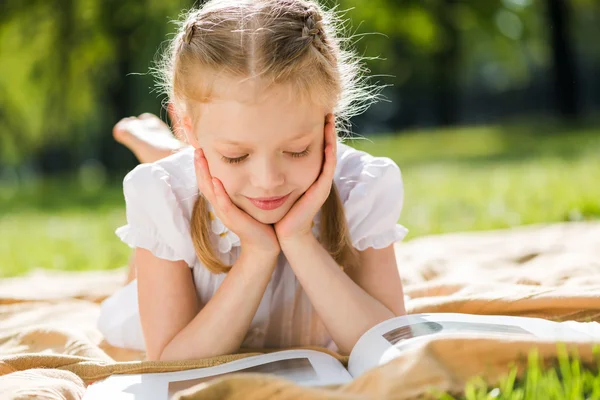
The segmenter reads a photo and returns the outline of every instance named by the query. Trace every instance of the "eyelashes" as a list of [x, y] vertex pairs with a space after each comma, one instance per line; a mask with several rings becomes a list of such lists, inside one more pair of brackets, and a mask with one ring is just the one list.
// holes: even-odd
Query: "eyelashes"
[[307, 147], [306, 149], [301, 152], [295, 153], [293, 152], [289, 153], [293, 158], [297, 158], [302, 157], [308, 155], [310, 149]]
[[[233, 158], [231, 158], [223, 156], [221, 157], [223, 161], [229, 164], [236, 164], [240, 163], [245, 160], [248, 156], [249, 155], [244, 155], [244, 156]], [[289, 155], [293, 158], [298, 158], [303, 157], [309, 154], [310, 150], [310, 146], [301, 152], [288, 152]]]
[[221, 157], [224, 162], [231, 164], [237, 164], [241, 162], [246, 158], [247, 158], [247, 155], [245, 155], [240, 157], [234, 158], [230, 158], [223, 156]]

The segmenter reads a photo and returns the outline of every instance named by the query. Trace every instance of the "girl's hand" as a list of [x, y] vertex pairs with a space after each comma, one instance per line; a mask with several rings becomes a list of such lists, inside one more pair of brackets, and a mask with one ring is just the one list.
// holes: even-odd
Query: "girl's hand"
[[194, 161], [197, 183], [199, 189], [213, 207], [217, 216], [223, 223], [228, 228], [236, 234], [240, 239], [242, 245], [242, 249], [254, 251], [269, 255], [278, 255], [280, 252], [280, 247], [273, 227], [264, 224], [257, 221], [245, 212], [237, 207], [231, 200], [219, 179], [211, 176], [207, 161], [202, 150], [198, 147], [195, 151]]
[[275, 224], [275, 231], [278, 239], [281, 245], [286, 242], [309, 235], [312, 236], [312, 222], [314, 217], [329, 195], [333, 182], [337, 159], [336, 154], [337, 147], [336, 142], [335, 124], [333, 114], [326, 115], [326, 122], [324, 130], [324, 163], [319, 177], [299, 199], [281, 220]]

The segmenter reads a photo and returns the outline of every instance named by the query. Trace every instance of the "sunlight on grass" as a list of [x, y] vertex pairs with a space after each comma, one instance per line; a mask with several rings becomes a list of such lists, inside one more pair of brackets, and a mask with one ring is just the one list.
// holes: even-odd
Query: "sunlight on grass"
[[458, 231], [498, 229], [533, 223], [569, 221], [600, 218], [600, 148], [600, 132], [589, 128], [537, 136], [534, 128], [528, 131], [520, 127], [510, 128], [468, 128], [406, 133], [401, 136], [377, 136], [372, 141], [358, 140], [349, 143], [372, 154], [391, 157], [401, 167], [405, 188], [405, 204], [400, 221], [411, 230], [407, 239], [428, 234]]
[[408, 167], [403, 170], [406, 196], [401, 222], [411, 229], [411, 235], [420, 236], [426, 234], [458, 231], [495, 229], [542, 222], [556, 222], [600, 217], [600, 187], [597, 183], [600, 176], [600, 159], [589, 156], [571, 162], [558, 159], [536, 159], [503, 166], [493, 165], [472, 166], [447, 163], [443, 164]]
[[111, 211], [100, 211], [93, 213], [82, 211], [61, 211], [50, 215], [43, 212], [28, 212], [0, 217], [0, 254], [2, 254], [0, 269], [4, 276], [16, 275], [37, 268], [49, 268], [59, 270], [79, 270], [108, 269], [122, 266], [126, 264], [130, 250], [115, 237], [114, 230], [126, 222], [123, 210], [116, 208]]
[[[395, 160], [402, 170], [405, 187], [405, 203], [400, 221], [410, 232], [406, 240], [423, 235], [458, 231], [499, 229], [527, 224], [600, 218], [600, 130], [587, 127], [568, 128], [539, 124], [496, 127], [475, 127], [409, 132], [393, 136], [374, 136], [371, 141], [360, 140], [350, 143], [375, 155], [387, 156]], [[114, 177], [111, 182], [94, 169], [63, 179], [29, 180], [19, 184], [0, 182], [0, 275], [7, 276], [23, 273], [38, 267], [69, 270], [104, 269], [126, 265], [130, 249], [113, 234], [116, 228], [126, 223], [121, 185], [122, 177]]]
[[89, 186], [70, 176], [64, 179], [31, 180], [25, 185], [21, 185], [18, 190], [5, 186], [0, 189], [0, 275], [9, 276], [20, 274], [36, 268], [48, 268], [60, 270], [83, 270], [116, 268], [127, 264], [130, 249], [113, 234], [116, 228], [126, 223], [122, 189], [115, 182], [102, 186]]

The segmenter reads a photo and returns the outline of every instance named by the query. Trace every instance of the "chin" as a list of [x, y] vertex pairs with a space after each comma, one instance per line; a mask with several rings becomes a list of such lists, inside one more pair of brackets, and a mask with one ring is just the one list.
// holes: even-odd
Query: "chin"
[[274, 224], [280, 221], [284, 217], [287, 212], [287, 209], [284, 210], [282, 206], [281, 208], [269, 211], [267, 211], [256, 209], [252, 212], [251, 216], [258, 221], [264, 224]]

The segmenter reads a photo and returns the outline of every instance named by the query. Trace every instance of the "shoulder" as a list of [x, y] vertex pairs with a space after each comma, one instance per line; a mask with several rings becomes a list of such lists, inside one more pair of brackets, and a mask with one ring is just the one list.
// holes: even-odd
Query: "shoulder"
[[357, 195], [357, 191], [366, 196], [368, 190], [379, 189], [384, 190], [394, 197], [402, 196], [403, 192], [403, 185], [401, 172], [399, 166], [389, 157], [374, 156], [364, 151], [358, 150], [348, 145], [342, 143], [338, 143], [337, 164], [334, 180], [339, 191], [341, 200], [345, 204], [352, 194]]
[[366, 152], [357, 150], [347, 145], [339, 143], [337, 164], [334, 179], [344, 210], [352, 242], [355, 248], [361, 251], [369, 247], [380, 249], [404, 238], [408, 230], [398, 223], [403, 205], [404, 199], [404, 188], [400, 168], [391, 158], [372, 156]]
[[156, 202], [167, 199], [180, 205], [184, 205], [192, 199], [192, 204], [198, 194], [193, 163], [193, 148], [185, 148], [170, 156], [153, 163], [140, 164], [127, 174], [123, 181], [123, 185], [125, 197], [133, 199], [138, 198], [146, 204]]
[[193, 152], [186, 148], [155, 163], [140, 164], [126, 175], [123, 182], [123, 189], [126, 206], [127, 225], [119, 228], [116, 232], [119, 237], [131, 247], [141, 247], [149, 250], [157, 257], [171, 261], [184, 260], [191, 266], [195, 263], [195, 252], [190, 234], [190, 223], [193, 210], [198, 194], [193, 165]]

